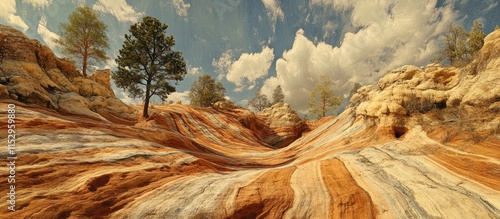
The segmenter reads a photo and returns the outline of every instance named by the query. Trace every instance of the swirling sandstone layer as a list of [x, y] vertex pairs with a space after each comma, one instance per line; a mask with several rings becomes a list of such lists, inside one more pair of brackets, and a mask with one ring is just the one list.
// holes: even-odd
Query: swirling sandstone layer
[[[263, 127], [267, 126], [259, 118], [239, 109], [222, 110], [218, 107], [197, 109], [175, 104], [155, 107], [150, 118], [131, 125], [100, 119], [92, 116], [62, 114], [57, 110], [10, 100], [0, 103], [0, 109], [7, 109], [7, 103], [16, 103], [16, 148], [18, 153], [16, 163], [16, 212], [8, 212], [6, 202], [0, 203], [0, 214], [13, 218], [364, 218], [498, 218], [500, 214], [500, 139], [499, 120], [500, 30], [488, 36], [479, 58], [467, 68], [459, 69], [430, 66], [426, 68], [406, 67], [389, 73], [375, 85], [363, 88], [353, 97], [351, 107], [334, 119], [328, 120], [286, 147], [274, 149], [261, 137], [269, 133]], [[2, 110], [0, 135], [2, 145], [6, 145], [6, 113]], [[8, 174], [5, 167], [0, 176], [6, 180]], [[0, 150], [0, 157], [7, 157], [7, 150]], [[491, 92], [484, 94], [485, 86], [489, 86]], [[7, 187], [0, 190], [7, 194]]]

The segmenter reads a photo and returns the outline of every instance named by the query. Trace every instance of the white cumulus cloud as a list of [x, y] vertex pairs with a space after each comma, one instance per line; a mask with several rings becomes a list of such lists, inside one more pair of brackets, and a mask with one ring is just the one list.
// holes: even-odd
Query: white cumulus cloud
[[172, 101], [175, 103], [179, 102], [179, 101], [184, 105], [189, 105], [190, 103], [189, 95], [189, 91], [185, 91], [183, 92], [174, 92], [168, 95], [167, 102]]
[[276, 22], [279, 18], [282, 22], [284, 19], [284, 14], [281, 8], [280, 8], [278, 0], [262, 0], [263, 3], [267, 11], [267, 15], [271, 23], [273, 31], [274, 33], [275, 29]]
[[272, 91], [278, 84], [282, 86], [285, 96], [285, 101], [289, 103], [296, 109], [304, 113], [307, 109], [307, 102], [310, 92], [318, 82], [321, 74], [328, 74], [336, 83], [334, 90], [337, 95], [345, 95], [356, 81], [364, 84], [376, 82], [387, 71], [406, 64], [425, 65], [436, 54], [439, 48], [440, 38], [454, 18], [454, 14], [451, 4], [436, 8], [437, 0], [422, 1], [406, 0], [383, 0], [379, 1], [363, 0], [354, 1], [340, 0], [331, 1], [327, 0], [312, 0], [310, 4], [325, 7], [332, 7], [332, 10], [352, 10], [351, 19], [354, 26], [359, 27], [358, 31], [346, 33], [339, 47], [334, 47], [323, 42], [315, 43], [306, 37], [303, 30], [298, 30], [293, 45], [290, 50], [284, 52], [282, 58], [278, 59], [276, 63], [277, 76], [266, 80], [263, 90], [265, 94], [270, 95]]
[[223, 52], [219, 58], [220, 59], [215, 59], [215, 57], [212, 61], [212, 65], [215, 69], [216, 73], [218, 73], [218, 75], [217, 79], [220, 80], [224, 78], [226, 74], [229, 70], [234, 61], [233, 56], [233, 51], [230, 49], [229, 49], [224, 52]]
[[59, 35], [51, 31], [46, 27], [47, 23], [45, 16], [43, 16], [40, 20], [38, 26], [37, 31], [47, 45], [53, 50], [55, 49], [57, 44], [55, 42], [56, 39], [59, 39]]
[[130, 22], [134, 23], [138, 21], [138, 19], [144, 15], [144, 13], [138, 12], [136, 12], [134, 8], [132, 6], [128, 5], [126, 1], [124, 0], [99, 0], [95, 5], [94, 3], [93, 9], [100, 12], [112, 14], [114, 16], [121, 22]]
[[[129, 97], [128, 94], [128, 93], [121, 91], [123, 92], [119, 92], [118, 95], [115, 95], [124, 103], [130, 105], [138, 104], [142, 102], [142, 100]], [[116, 90], [115, 91], [116, 93]]]
[[242, 91], [246, 87], [251, 90], [255, 85], [257, 79], [267, 76], [270, 67], [274, 58], [273, 49], [265, 46], [260, 53], [243, 53], [238, 60], [233, 63], [232, 64], [226, 76], [227, 80], [233, 83], [237, 86], [236, 91]]
[[190, 7], [190, 3], [185, 3], [184, 0], [172, 0], [173, 5], [175, 6], [176, 12], [179, 16], [187, 17], [186, 16], [188, 15], [188, 11]]
[[15, 26], [19, 28], [24, 32], [28, 30], [29, 28], [28, 26], [23, 20], [20, 16], [16, 15], [16, 1], [14, 0], [2, 0], [2, 2], [0, 5], [0, 19], [5, 21], [7, 23]]
[[34, 7], [43, 8], [49, 6], [52, 2], [52, 0], [24, 0], [23, 2], [31, 4]]
[[78, 6], [84, 5], [86, 0], [72, 0], [72, 3]]
[[188, 65], [187, 68], [187, 73], [190, 75], [197, 75], [201, 73], [202, 71], [203, 73], [203, 68], [201, 67], [194, 67], [190, 65]]

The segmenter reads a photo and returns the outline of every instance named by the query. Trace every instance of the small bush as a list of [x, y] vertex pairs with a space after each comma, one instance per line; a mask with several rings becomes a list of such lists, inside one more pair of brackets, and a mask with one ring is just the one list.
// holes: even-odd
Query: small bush
[[5, 44], [5, 42], [4, 44], [5, 40], [3, 36], [1, 34], [0, 37], [0, 64], [2, 63], [5, 56], [6, 51]]
[[413, 114], [416, 113], [426, 113], [436, 107], [436, 103], [432, 100], [428, 98], [419, 98], [414, 94], [412, 94], [407, 97], [407, 99], [403, 100], [402, 105], [403, 107], [406, 111], [408, 116]]
[[41, 48], [36, 51], [36, 55], [38, 63], [42, 68], [47, 69], [55, 68], [57, 67], [54, 53], [46, 46], [42, 46]]
[[80, 74], [77, 70], [76, 66], [72, 60], [63, 58], [63, 59], [56, 58], [56, 63], [57, 67], [66, 77], [70, 78], [74, 78], [80, 76]]

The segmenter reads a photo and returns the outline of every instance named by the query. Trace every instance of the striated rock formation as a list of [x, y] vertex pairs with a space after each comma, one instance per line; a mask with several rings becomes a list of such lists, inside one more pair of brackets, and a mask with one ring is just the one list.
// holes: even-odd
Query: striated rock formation
[[294, 110], [292, 110], [289, 104], [283, 103], [278, 103], [270, 107], [265, 109], [257, 114], [258, 117], [262, 118], [270, 129], [273, 134], [271, 135], [267, 135], [265, 141], [277, 148], [280, 148], [288, 145], [295, 140], [301, 136], [303, 132], [308, 130], [309, 127], [307, 125]]
[[[500, 212], [500, 143], [498, 82], [500, 70], [499, 62], [500, 30], [486, 37], [486, 43], [478, 59], [464, 69], [447, 68], [431, 65], [423, 69], [407, 66], [388, 73], [378, 84], [361, 88], [352, 98], [352, 105], [340, 116], [321, 121], [319, 126], [283, 148], [273, 149], [264, 140], [268, 125], [279, 127], [285, 123], [264, 119], [285, 117], [292, 112], [277, 106], [258, 116], [224, 102], [217, 103], [213, 108], [194, 109], [177, 104], [153, 107], [151, 117], [132, 126], [96, 120], [92, 115], [70, 115], [32, 104], [16, 103], [16, 172], [16, 212], [8, 212], [6, 202], [0, 203], [0, 214], [10, 218], [304, 218], [498, 218]], [[0, 121], [2, 144], [6, 145], [6, 115]], [[6, 179], [9, 173], [1, 170], [0, 177]], [[0, 149], [0, 157], [7, 157], [7, 151]], [[0, 102], [0, 109], [7, 109], [7, 103]], [[86, 96], [79, 104], [85, 105]], [[1, 191], [8, 193], [6, 185]]]
[[300, 117], [295, 111], [291, 109], [289, 104], [279, 103], [258, 113], [257, 115], [247, 109], [243, 109], [235, 106], [229, 101], [221, 101], [214, 104], [213, 109], [216, 109], [220, 113], [226, 114], [232, 116], [246, 128], [250, 129], [263, 142], [273, 148], [281, 148], [287, 146], [295, 140], [302, 136], [304, 132], [310, 131], [310, 127]]
[[135, 111], [115, 98], [110, 82], [110, 70], [98, 71], [86, 78], [80, 76], [74, 64], [67, 60], [58, 58], [48, 47], [42, 45], [37, 41], [28, 38], [19, 31], [7, 26], [0, 25], [0, 53], [2, 57], [0, 65], [0, 96], [26, 103], [34, 104], [56, 110], [62, 113], [86, 116], [105, 121], [110, 120], [116, 122], [120, 121], [129, 124], [136, 123]]

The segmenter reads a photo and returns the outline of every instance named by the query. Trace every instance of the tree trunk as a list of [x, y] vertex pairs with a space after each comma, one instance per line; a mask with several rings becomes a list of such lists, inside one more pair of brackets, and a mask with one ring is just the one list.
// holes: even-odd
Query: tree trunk
[[87, 67], [87, 57], [85, 54], [83, 58], [83, 62], [82, 65], [83, 63], [82, 70], [83, 75], [86, 79], [87, 75], [86, 73]]
[[323, 119], [326, 115], [326, 105], [325, 100], [322, 100], [322, 117]]
[[149, 117], [148, 112], [149, 103], [150, 97], [150, 82], [147, 82], [146, 88], [146, 92], [144, 105], [143, 112], [143, 117], [147, 118]]

